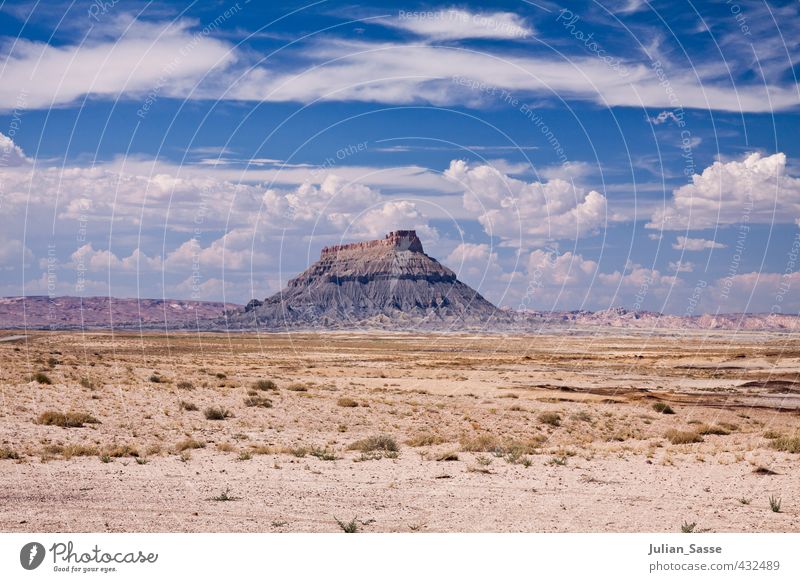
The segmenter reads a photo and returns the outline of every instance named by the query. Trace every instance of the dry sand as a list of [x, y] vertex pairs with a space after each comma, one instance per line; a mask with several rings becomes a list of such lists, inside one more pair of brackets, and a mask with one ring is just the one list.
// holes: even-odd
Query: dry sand
[[[800, 453], [800, 407], [800, 342], [787, 335], [714, 333], [593, 333], [505, 337], [501, 336], [369, 334], [284, 335], [35, 333], [0, 344], [0, 531], [341, 531], [334, 518], [347, 522], [355, 518], [360, 531], [680, 531], [682, 525], [696, 523], [695, 531], [800, 531]], [[42, 413], [84, 412], [99, 421], [72, 428], [42, 423]], [[352, 444], [375, 435], [388, 435], [399, 451], [353, 449]], [[225, 408], [231, 415], [223, 420], [206, 419], [204, 409]], [[277, 389], [253, 389], [257, 380], [273, 380]], [[667, 403], [676, 414], [660, 414], [652, 406]], [[769, 497], [782, 500], [780, 513], [770, 510]], [[28, 380], [41, 371], [53, 384]], [[681, 431], [677, 438], [696, 442], [673, 444], [670, 431]]]

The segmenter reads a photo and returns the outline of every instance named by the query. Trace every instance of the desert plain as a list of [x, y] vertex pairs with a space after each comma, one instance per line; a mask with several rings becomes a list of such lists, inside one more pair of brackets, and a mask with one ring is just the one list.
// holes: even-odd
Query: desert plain
[[287, 334], [116, 332], [0, 332], [0, 531], [217, 532], [726, 532], [800, 532], [800, 338], [782, 333], [593, 329], [524, 335], [364, 333]]

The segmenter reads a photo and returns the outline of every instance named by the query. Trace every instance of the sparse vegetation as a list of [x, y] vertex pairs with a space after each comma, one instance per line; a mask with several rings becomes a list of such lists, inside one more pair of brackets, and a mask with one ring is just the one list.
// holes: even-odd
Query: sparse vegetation
[[344, 533], [357, 533], [359, 529], [358, 527], [357, 518], [354, 517], [350, 522], [344, 522], [340, 520], [334, 516], [334, 519], [339, 527], [341, 528]]
[[278, 388], [275, 382], [271, 380], [258, 380], [252, 384], [252, 389], [260, 391], [274, 391], [278, 389]]
[[687, 431], [682, 431], [674, 429], [670, 429], [665, 433], [665, 437], [674, 445], [689, 444], [703, 442], [703, 438], [697, 432]]
[[312, 447], [309, 453], [312, 456], [324, 461], [334, 461], [338, 459], [334, 452], [326, 448]]
[[33, 375], [32, 379], [36, 382], [43, 385], [52, 385], [52, 381], [48, 375], [43, 372], [39, 372]]
[[459, 459], [458, 453], [454, 451], [444, 451], [446, 452], [439, 453], [436, 457], [436, 461], [458, 461]]
[[773, 496], [769, 496], [769, 504], [771, 511], [777, 513], [781, 512], [781, 498], [776, 498]]
[[221, 502], [236, 501], [240, 499], [230, 494], [230, 490], [231, 489], [227, 488], [219, 494], [210, 498], [211, 500]]
[[68, 428], [78, 428], [82, 427], [86, 424], [98, 424], [100, 421], [90, 414], [85, 412], [78, 412], [72, 411], [64, 413], [55, 411], [47, 411], [40, 414], [36, 422], [42, 425], [50, 425]]
[[702, 424], [697, 428], [697, 433], [701, 435], [729, 435], [731, 431], [719, 425], [708, 425]]
[[222, 407], [208, 407], [204, 409], [203, 413], [206, 419], [211, 420], [224, 420], [232, 416], [230, 411]]
[[390, 452], [396, 452], [400, 450], [394, 438], [388, 435], [374, 435], [352, 443], [348, 446], [348, 450], [355, 450], [363, 452], [383, 451]]
[[308, 391], [308, 387], [306, 385], [298, 383], [295, 383], [288, 386], [286, 390], [297, 392], [306, 392]]
[[684, 522], [681, 527], [681, 532], [684, 533], [693, 533], [696, 527], [697, 523], [695, 522]]
[[674, 410], [667, 403], [661, 402], [657, 402], [652, 405], [653, 410], [661, 414], [670, 415], [675, 414]]
[[153, 374], [149, 377], [149, 381], [152, 383], [163, 383], [164, 379], [159, 375], [157, 374]]
[[191, 438], [186, 439], [176, 444], [175, 448], [176, 452], [183, 452], [187, 450], [204, 448], [207, 444], [196, 440]]
[[181, 400], [179, 403], [179, 408], [186, 411], [197, 411], [198, 407], [193, 403]]
[[7, 460], [11, 459], [12, 460], [16, 460], [20, 458], [19, 454], [15, 451], [4, 447], [0, 447], [0, 460]]
[[786, 437], [788, 436], [779, 436], [772, 441], [771, 446], [778, 451], [793, 453], [800, 453], [800, 436]]
[[244, 399], [244, 405], [247, 407], [273, 408], [273, 404], [271, 399], [261, 396], [249, 396]]
[[537, 416], [537, 420], [542, 423], [548, 425], [555, 427], [560, 426], [561, 422], [561, 418], [560, 414], [553, 412], [542, 412]]
[[337, 405], [341, 407], [352, 408], [358, 407], [358, 402], [352, 398], [346, 397], [342, 397], [337, 400]]
[[177, 383], [176, 387], [179, 389], [184, 390], [193, 390], [194, 386], [192, 382], [183, 380]]
[[437, 445], [446, 442], [444, 438], [436, 434], [427, 432], [420, 432], [405, 441], [405, 444], [413, 447], [417, 447]]

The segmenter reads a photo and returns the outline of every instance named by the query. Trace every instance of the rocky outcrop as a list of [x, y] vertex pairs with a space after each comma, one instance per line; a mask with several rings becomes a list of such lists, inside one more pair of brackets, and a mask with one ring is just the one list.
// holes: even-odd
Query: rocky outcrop
[[492, 324], [494, 320], [509, 320], [509, 316], [486, 300], [476, 291], [459, 280], [455, 273], [425, 253], [422, 244], [415, 231], [393, 231], [383, 239], [328, 247], [323, 248], [319, 260], [302, 273], [289, 281], [285, 289], [264, 301], [251, 301], [243, 311], [229, 316], [229, 325], [273, 329], [288, 327], [331, 329], [357, 327], [415, 328], [419, 329], [479, 327]]

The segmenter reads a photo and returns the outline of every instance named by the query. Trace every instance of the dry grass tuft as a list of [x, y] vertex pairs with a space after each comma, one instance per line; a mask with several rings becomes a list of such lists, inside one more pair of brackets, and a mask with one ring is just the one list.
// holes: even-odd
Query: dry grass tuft
[[298, 383], [294, 383], [287, 387], [287, 390], [297, 392], [306, 392], [308, 391], [308, 387], [306, 385]]
[[337, 400], [337, 405], [341, 407], [349, 408], [353, 408], [358, 407], [358, 402], [352, 398], [346, 397], [342, 397]]
[[247, 407], [251, 407], [272, 408], [273, 405], [271, 399], [261, 396], [250, 396], [244, 399], [244, 405]]
[[258, 380], [252, 384], [252, 388], [256, 390], [263, 391], [274, 391], [278, 389], [278, 388], [275, 382], [271, 380]]
[[800, 436], [789, 437], [785, 436], [781, 436], [772, 441], [771, 445], [774, 449], [785, 452], [794, 453], [800, 453]]
[[232, 413], [228, 410], [222, 407], [209, 407], [204, 409], [203, 413], [206, 419], [211, 420], [224, 420], [232, 416]]
[[441, 444], [447, 441], [439, 435], [427, 432], [420, 432], [405, 441], [405, 444], [414, 447], [429, 446]]
[[561, 417], [558, 413], [552, 412], [542, 412], [537, 416], [537, 420], [541, 423], [556, 427], [560, 426], [561, 421]]
[[674, 429], [670, 429], [665, 433], [665, 437], [674, 445], [687, 444], [703, 442], [703, 438], [697, 432], [689, 431], [681, 431]]
[[704, 424], [697, 428], [697, 433], [701, 435], [728, 435], [732, 432], [726, 428], [719, 425], [706, 425]]
[[657, 412], [662, 414], [669, 415], [675, 414], [674, 410], [667, 404], [663, 402], [657, 402], [652, 405], [653, 410]]
[[0, 460], [4, 459], [9, 460], [16, 460], [20, 458], [18, 453], [8, 448], [0, 447]]
[[207, 445], [203, 442], [201, 442], [191, 438], [186, 439], [176, 444], [175, 448], [176, 452], [183, 452], [187, 450], [204, 448]]
[[47, 411], [40, 414], [37, 420], [37, 424], [57, 426], [71, 428], [77, 428], [82, 427], [86, 424], [96, 424], [101, 422], [89, 413], [81, 412], [76, 412], [72, 411], [64, 413], [53, 411]]
[[374, 435], [350, 444], [347, 448], [350, 450], [355, 450], [363, 452], [383, 451], [392, 452], [396, 452], [400, 450], [394, 438], [388, 435]]
[[39, 373], [34, 374], [32, 378], [37, 383], [45, 385], [51, 385], [52, 381], [47, 374], [41, 372], [37, 372]]
[[194, 389], [194, 385], [189, 381], [179, 381], [176, 386], [178, 389], [185, 390], [192, 390]]

